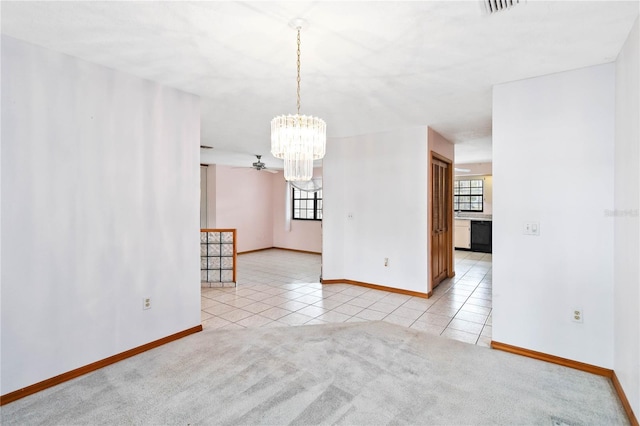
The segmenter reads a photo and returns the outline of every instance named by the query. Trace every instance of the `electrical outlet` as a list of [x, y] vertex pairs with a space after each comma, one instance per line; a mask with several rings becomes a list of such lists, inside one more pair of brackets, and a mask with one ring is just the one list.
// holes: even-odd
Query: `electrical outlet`
[[387, 267], [388, 267], [389, 262], [389, 258], [384, 258], [384, 266]]
[[574, 308], [572, 312], [572, 318], [573, 322], [579, 323], [583, 323], [583, 312], [581, 308]]
[[143, 310], [147, 310], [151, 308], [151, 299], [150, 297], [146, 297], [144, 298], [143, 299]]

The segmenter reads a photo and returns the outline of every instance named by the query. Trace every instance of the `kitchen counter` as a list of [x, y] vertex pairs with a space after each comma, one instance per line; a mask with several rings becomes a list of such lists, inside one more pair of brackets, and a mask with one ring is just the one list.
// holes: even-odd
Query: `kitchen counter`
[[482, 221], [492, 221], [492, 215], [487, 215], [489, 214], [483, 215], [464, 215], [462, 214], [458, 216], [454, 216], [455, 221], [456, 220], [463, 220]]

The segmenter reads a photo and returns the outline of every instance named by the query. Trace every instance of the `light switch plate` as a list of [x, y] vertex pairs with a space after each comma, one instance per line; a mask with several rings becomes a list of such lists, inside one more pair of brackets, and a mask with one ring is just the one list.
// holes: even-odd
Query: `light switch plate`
[[540, 227], [538, 222], [525, 222], [523, 226], [523, 235], [539, 236], [540, 234]]

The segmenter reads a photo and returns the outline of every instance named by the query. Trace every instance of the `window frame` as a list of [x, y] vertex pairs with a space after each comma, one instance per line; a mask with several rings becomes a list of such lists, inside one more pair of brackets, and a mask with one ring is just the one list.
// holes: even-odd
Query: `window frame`
[[[322, 221], [322, 189], [314, 192], [301, 190], [292, 186], [291, 201], [291, 218], [295, 220], [318, 221]], [[313, 211], [313, 218], [304, 218], [296, 216], [296, 210], [301, 211], [301, 208], [296, 209], [296, 201], [313, 201], [313, 206], [311, 210], [306, 205], [304, 209], [306, 212]], [[296, 197], [296, 191], [301, 194], [303, 193], [307, 195], [307, 197]], [[309, 197], [310, 194], [313, 197]]]
[[[454, 211], [459, 212], [482, 213], [484, 210], [484, 178], [478, 179], [456, 179], [454, 182], [453, 193], [454, 191], [453, 204]], [[469, 194], [461, 194], [460, 188], [461, 190], [460, 182], [469, 182], [468, 186], [469, 190]], [[460, 208], [461, 201], [460, 200], [461, 196], [469, 200], [463, 203], [469, 206], [469, 208]], [[479, 205], [480, 209], [471, 207], [477, 205], [478, 201], [472, 201], [472, 197], [480, 197]], [[480, 186], [474, 186], [472, 182], [479, 182]], [[478, 194], [477, 192], [477, 188], [481, 188]], [[473, 193], [473, 189], [476, 189], [476, 193]]]

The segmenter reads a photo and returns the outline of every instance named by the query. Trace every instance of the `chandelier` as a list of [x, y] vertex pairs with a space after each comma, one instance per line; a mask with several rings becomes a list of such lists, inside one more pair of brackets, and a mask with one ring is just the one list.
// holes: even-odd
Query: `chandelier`
[[324, 158], [326, 146], [326, 125], [323, 119], [311, 116], [300, 115], [300, 63], [301, 30], [307, 26], [306, 20], [296, 19], [289, 24], [297, 30], [297, 113], [293, 115], [280, 115], [271, 120], [271, 152], [274, 157], [284, 160], [284, 180], [296, 182], [312, 180], [313, 172], [313, 161]]

